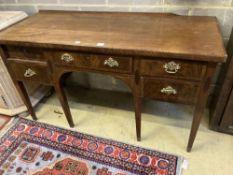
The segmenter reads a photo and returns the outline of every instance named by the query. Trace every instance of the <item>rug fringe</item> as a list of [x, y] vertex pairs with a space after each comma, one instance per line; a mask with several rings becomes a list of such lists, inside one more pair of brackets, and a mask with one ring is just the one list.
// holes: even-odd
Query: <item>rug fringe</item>
[[177, 175], [181, 175], [183, 171], [184, 169], [185, 171], [188, 167], [188, 160], [181, 157], [178, 157], [177, 165], [176, 174]]

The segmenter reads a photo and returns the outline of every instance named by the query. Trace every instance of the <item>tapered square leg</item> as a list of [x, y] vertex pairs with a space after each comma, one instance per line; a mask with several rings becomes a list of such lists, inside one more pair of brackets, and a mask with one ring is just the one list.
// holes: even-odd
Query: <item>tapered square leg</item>
[[28, 111], [34, 120], [37, 120], [37, 118], [33, 108], [29, 97], [25, 87], [23, 83], [24, 82], [17, 81], [16, 80], [15, 85], [19, 92], [21, 97], [24, 102], [24, 103], [26, 106], [28, 110]]
[[207, 67], [205, 74], [205, 76], [203, 79], [199, 88], [199, 91], [196, 104], [194, 113], [193, 118], [190, 134], [188, 143], [187, 148], [187, 152], [190, 152], [192, 148], [197, 132], [201, 121], [201, 119], [204, 114], [204, 113], [208, 98], [210, 89], [210, 85], [216, 66], [216, 64], [209, 64]]
[[54, 86], [54, 87], [57, 95], [61, 104], [67, 120], [69, 124], [70, 127], [74, 127], [74, 124], [72, 116], [70, 110], [66, 95], [65, 94], [64, 90], [60, 82], [58, 83]]
[[192, 147], [197, 133], [201, 120], [203, 114], [204, 116], [205, 105], [202, 106], [197, 106], [194, 113], [191, 129], [188, 143], [187, 148], [187, 152], [191, 152]]
[[141, 141], [141, 98], [136, 96], [134, 96], [134, 100], [135, 114], [136, 127], [137, 141]]

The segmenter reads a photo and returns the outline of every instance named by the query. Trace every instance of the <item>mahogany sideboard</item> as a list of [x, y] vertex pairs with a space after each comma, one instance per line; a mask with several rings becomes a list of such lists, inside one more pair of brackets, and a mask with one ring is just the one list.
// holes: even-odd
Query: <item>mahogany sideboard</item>
[[123, 81], [129, 86], [132, 91], [134, 98], [137, 141], [141, 140], [141, 98], [148, 98], [170, 102], [174, 102], [195, 105], [195, 109], [187, 149], [190, 152], [192, 147], [208, 97], [210, 83], [216, 67], [217, 63], [224, 62], [226, 58], [226, 54], [216, 18], [214, 17], [202, 17], [180, 16], [172, 14], [160, 13], [131, 13], [109, 12], [75, 12], [53, 11], [40, 11], [39, 13], [11, 27], [0, 33], [0, 37], [1, 53], [12, 77], [22, 96], [30, 114], [36, 121], [36, 116], [24, 87], [24, 81], [35, 81], [44, 84], [53, 86], [59, 98], [70, 127], [74, 126], [67, 99], [62, 86], [62, 78], [68, 73], [75, 71], [84, 71], [93, 72], [110, 75]]

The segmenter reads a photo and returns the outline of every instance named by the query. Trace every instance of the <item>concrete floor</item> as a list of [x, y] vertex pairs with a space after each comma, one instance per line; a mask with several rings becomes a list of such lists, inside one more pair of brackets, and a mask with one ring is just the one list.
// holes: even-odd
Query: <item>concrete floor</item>
[[[191, 153], [187, 153], [186, 149], [192, 118], [193, 108], [189, 106], [165, 103], [149, 100], [143, 100], [142, 115], [142, 141], [137, 143], [136, 138], [135, 124], [132, 100], [131, 94], [108, 91], [78, 88], [69, 88], [67, 91], [70, 107], [76, 126], [73, 130], [101, 137], [108, 138], [148, 148], [170, 153], [182, 156], [188, 160], [188, 169], [183, 171], [183, 175], [233, 175], [233, 166], [232, 162], [233, 156], [233, 136], [212, 131], [208, 129], [208, 119], [207, 114], [203, 119]], [[51, 124], [62, 127], [69, 128], [59, 102], [55, 94], [47, 99], [42, 101], [36, 108], [37, 115], [39, 119], [38, 121]]]

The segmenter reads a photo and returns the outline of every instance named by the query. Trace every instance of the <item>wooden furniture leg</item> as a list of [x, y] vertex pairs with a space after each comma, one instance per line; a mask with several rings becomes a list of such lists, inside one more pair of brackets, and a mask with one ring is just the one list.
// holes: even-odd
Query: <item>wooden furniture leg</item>
[[211, 80], [213, 76], [214, 71], [216, 66], [215, 64], [208, 66], [205, 75], [206, 73], [205, 77], [200, 86], [199, 93], [197, 99], [197, 103], [195, 107], [191, 129], [189, 139], [187, 147], [187, 152], [191, 152], [192, 147], [198, 130], [201, 120], [201, 119], [204, 114], [205, 109], [207, 102], [209, 94]]
[[15, 83], [15, 85], [19, 92], [21, 97], [24, 102], [24, 103], [26, 106], [28, 110], [28, 111], [32, 117], [34, 119], [32, 120], [37, 120], [37, 118], [33, 108], [29, 97], [25, 87], [23, 83], [24, 82], [18, 81], [13, 82]]
[[201, 93], [203, 95], [202, 97], [198, 96], [201, 98], [202, 102], [195, 107], [195, 111], [194, 112], [192, 124], [190, 134], [187, 148], [187, 152], [191, 152], [192, 147], [198, 130], [201, 120], [202, 117], [205, 109], [206, 103], [203, 103], [207, 101], [208, 97], [208, 95], [206, 94]]
[[66, 95], [65, 94], [64, 90], [62, 86], [61, 81], [58, 81], [54, 87], [57, 95], [61, 104], [66, 117], [68, 122], [70, 126], [70, 127], [74, 127], [74, 123], [72, 117], [69, 106]]
[[[139, 71], [137, 70], [135, 70], [134, 85], [133, 93], [134, 103], [135, 113], [135, 117], [136, 129], [137, 141], [141, 141], [141, 93], [140, 91], [141, 87]], [[136, 59], [135, 61], [135, 65], [137, 65], [136, 67], [140, 66], [139, 65], [139, 59]]]
[[136, 127], [137, 141], [141, 141], [141, 98], [136, 96], [134, 96], [134, 100], [135, 114]]

